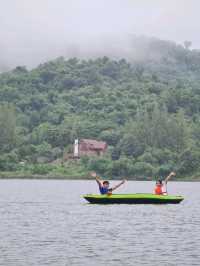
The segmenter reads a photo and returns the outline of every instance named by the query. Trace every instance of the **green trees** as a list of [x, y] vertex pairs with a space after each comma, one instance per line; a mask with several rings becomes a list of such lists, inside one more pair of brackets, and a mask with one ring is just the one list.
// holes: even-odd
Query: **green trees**
[[192, 150], [190, 149], [185, 150], [184, 152], [180, 154], [179, 161], [179, 169], [180, 173], [184, 174], [188, 174], [189, 175], [193, 174], [199, 170], [200, 154], [199, 150], [194, 147]]
[[1, 105], [0, 106], [0, 151], [3, 152], [3, 151], [7, 152], [11, 151], [14, 147], [16, 140], [16, 136], [15, 132], [16, 128], [16, 120], [15, 109], [13, 105], [5, 104]]
[[[150, 55], [141, 62], [134, 62], [130, 63], [123, 59], [116, 61], [106, 57], [89, 60], [79, 60], [75, 58], [66, 60], [62, 57], [42, 65], [30, 71], [20, 66], [12, 71], [0, 74], [0, 169], [5, 171], [17, 168], [20, 161], [24, 161], [30, 164], [47, 164], [55, 160], [63, 158], [63, 152], [72, 150], [72, 145], [75, 138], [92, 138], [106, 141], [109, 145], [108, 152], [105, 158], [96, 158], [84, 159], [79, 162], [80, 169], [89, 171], [93, 168], [103, 174], [118, 176], [124, 175], [130, 177], [145, 178], [157, 175], [164, 175], [172, 169], [185, 176], [199, 172], [200, 131], [200, 91], [199, 87], [200, 65], [200, 50], [190, 50], [187, 43], [184, 47], [171, 42], [154, 40], [147, 40], [144, 46], [146, 53]], [[35, 172], [45, 172], [43, 166], [39, 166]], [[75, 167], [72, 162], [68, 162], [68, 167]]]
[[3, 104], [1, 105], [0, 106], [0, 169], [3, 170], [7, 170], [8, 168], [12, 170], [15, 170], [13, 166], [17, 161], [19, 159], [15, 150], [16, 140], [16, 120], [15, 109], [13, 105], [7, 104]]

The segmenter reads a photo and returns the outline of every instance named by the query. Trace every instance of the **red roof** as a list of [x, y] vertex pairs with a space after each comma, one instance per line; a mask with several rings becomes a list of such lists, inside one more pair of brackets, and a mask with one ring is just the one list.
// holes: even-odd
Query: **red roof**
[[107, 147], [107, 143], [103, 141], [99, 141], [90, 139], [82, 139], [81, 138], [80, 143], [86, 144], [89, 148], [89, 149], [94, 150], [105, 150]]

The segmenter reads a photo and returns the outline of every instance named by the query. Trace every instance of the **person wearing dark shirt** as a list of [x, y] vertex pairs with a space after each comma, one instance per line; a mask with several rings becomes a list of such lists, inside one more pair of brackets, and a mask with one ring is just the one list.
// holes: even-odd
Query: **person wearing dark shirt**
[[123, 184], [124, 184], [126, 180], [125, 179], [113, 187], [112, 188], [108, 187], [110, 186], [109, 181], [106, 180], [104, 181], [101, 180], [100, 177], [97, 176], [96, 172], [92, 172], [91, 175], [91, 176], [95, 178], [97, 183], [99, 187], [99, 190], [101, 194], [112, 194], [112, 192], [118, 188]]

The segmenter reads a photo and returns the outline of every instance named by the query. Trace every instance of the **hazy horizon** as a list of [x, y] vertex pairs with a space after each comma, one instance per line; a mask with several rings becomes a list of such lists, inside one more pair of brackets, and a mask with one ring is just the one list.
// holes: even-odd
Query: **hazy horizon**
[[112, 0], [108, 1], [102, 0], [45, 0], [41, 1], [37, 0], [8, 0], [1, 3], [0, 16], [0, 68], [5, 69], [14, 67], [18, 65], [25, 65], [29, 67], [33, 67], [43, 62], [60, 56], [69, 57], [76, 56], [82, 58], [110, 55], [116, 57], [129, 57], [131, 44], [132, 36], [152, 36], [160, 39], [173, 41], [180, 44], [187, 40], [191, 41], [193, 48], [200, 48], [200, 39], [197, 34], [200, 26], [197, 22], [200, 3], [196, 0], [177, 0], [175, 5], [173, 0], [166, 2], [159, 0], [150, 1], [148, 0]]

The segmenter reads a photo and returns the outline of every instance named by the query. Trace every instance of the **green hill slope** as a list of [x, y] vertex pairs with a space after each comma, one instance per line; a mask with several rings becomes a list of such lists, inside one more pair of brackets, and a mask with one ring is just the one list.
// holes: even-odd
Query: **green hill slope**
[[[45, 63], [30, 71], [23, 67], [18, 67], [12, 71], [0, 74], [0, 172], [12, 171], [21, 173], [63, 175], [83, 176], [91, 169], [95, 170], [104, 175], [133, 177], [141, 178], [158, 175], [164, 175], [173, 169], [178, 172], [178, 177], [198, 177], [199, 172], [200, 160], [200, 51], [196, 50], [189, 50], [170, 42], [152, 39], [144, 48], [148, 56], [139, 61], [128, 62], [124, 59], [117, 61], [104, 57], [91, 60], [79, 60], [75, 58], [67, 60], [61, 58]], [[71, 149], [74, 138], [92, 138], [104, 140], [109, 144], [109, 150], [107, 156], [100, 158], [83, 158], [79, 163], [68, 162], [66, 166], [53, 166], [50, 162], [62, 157], [63, 153]]]

